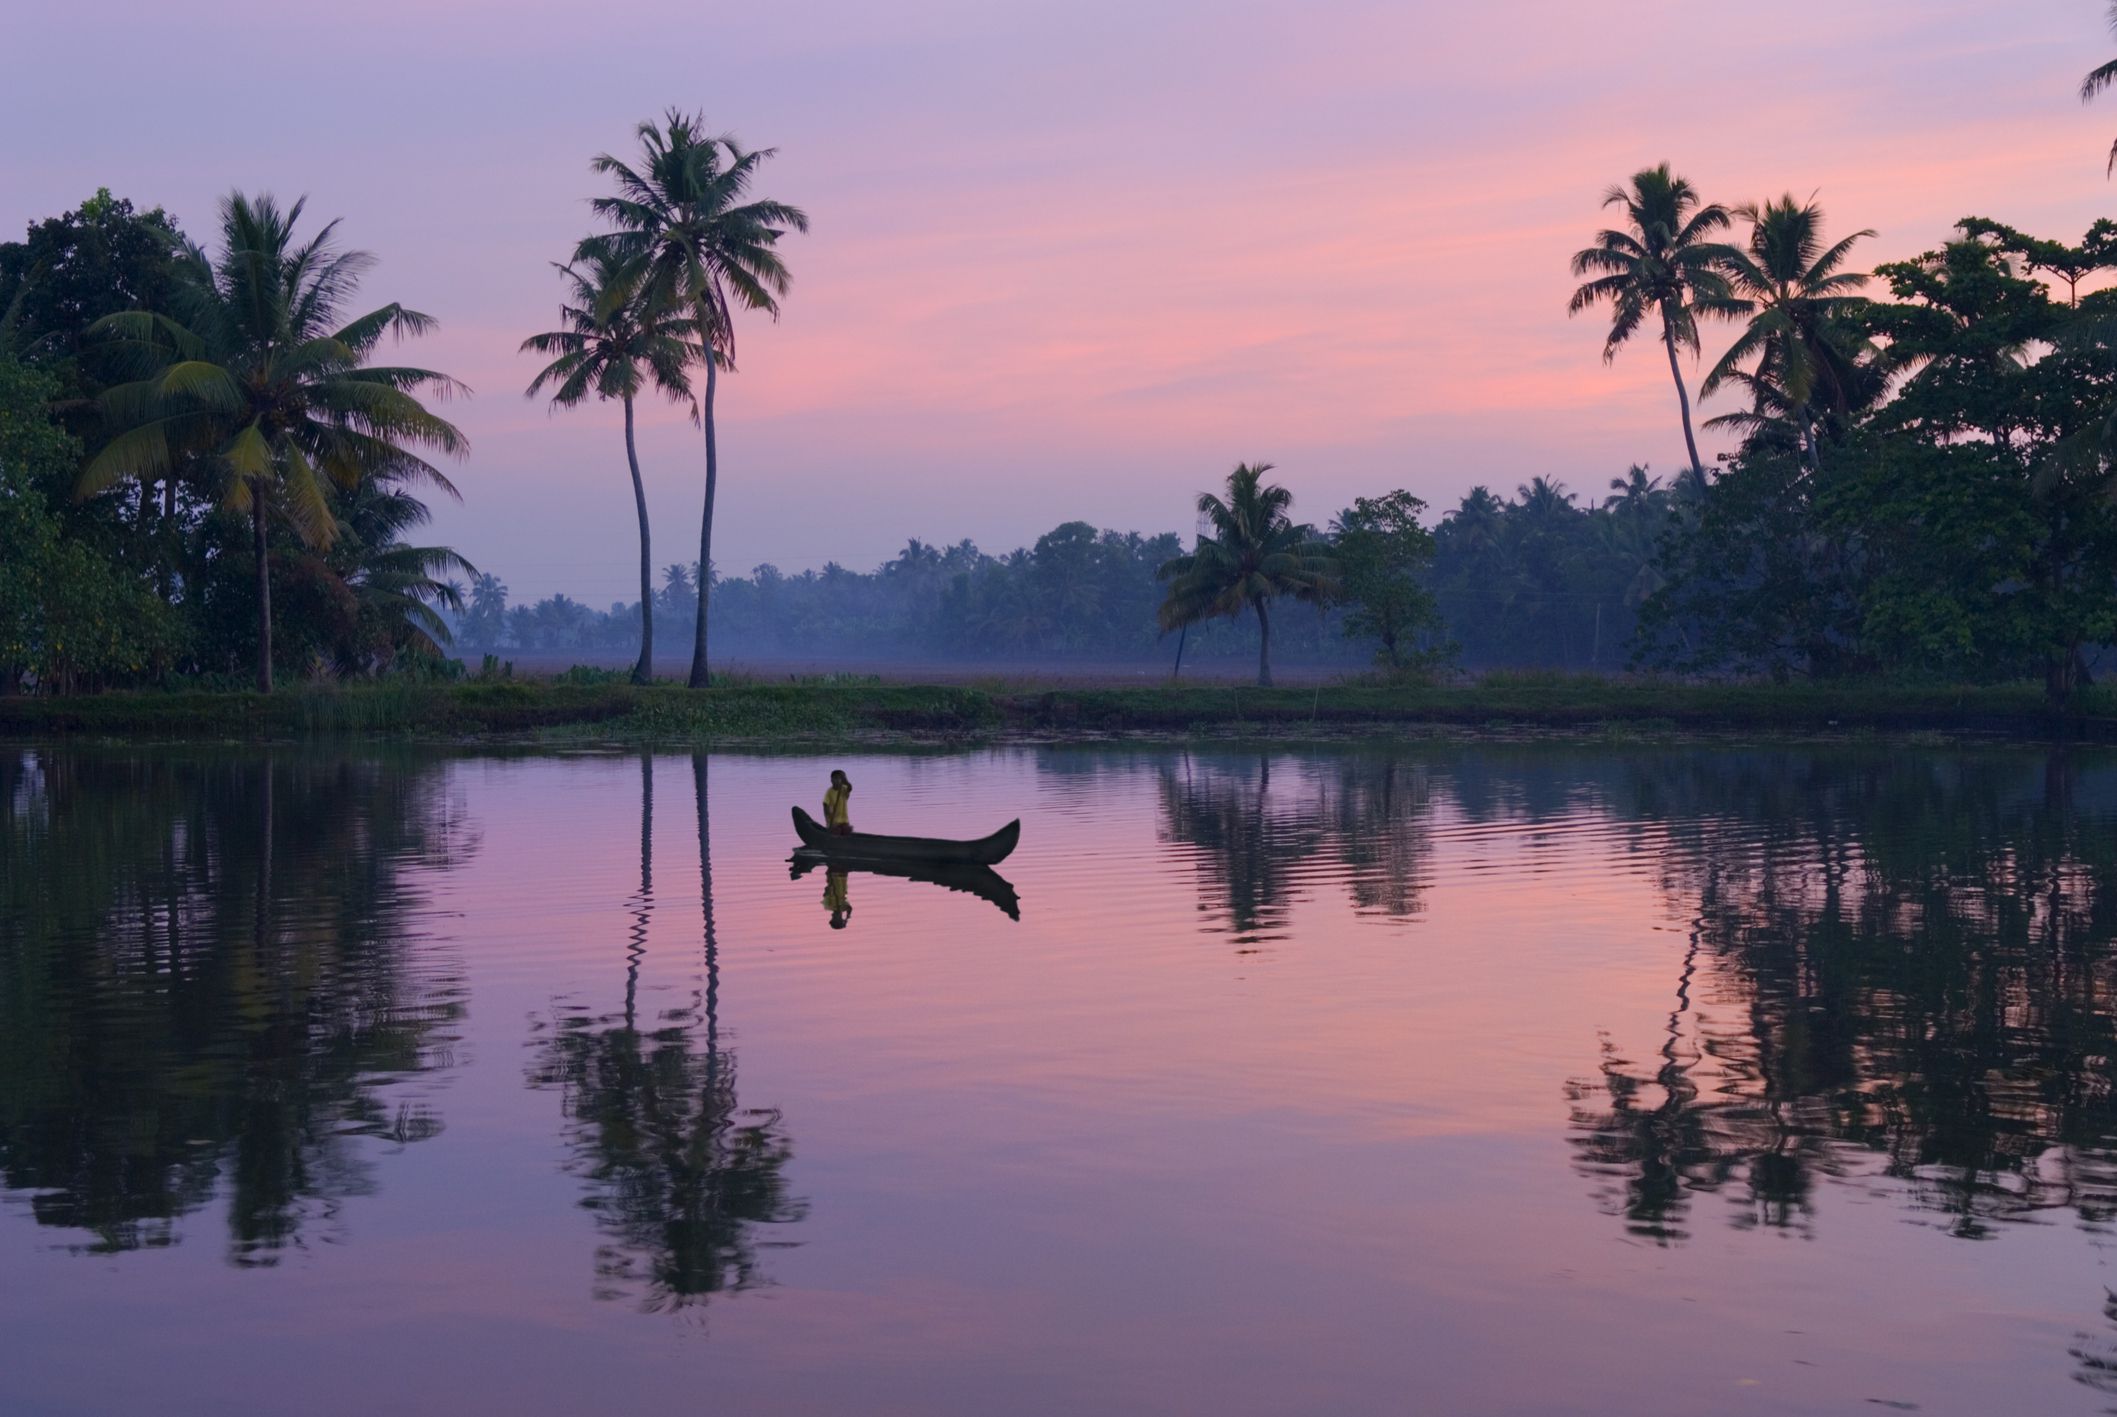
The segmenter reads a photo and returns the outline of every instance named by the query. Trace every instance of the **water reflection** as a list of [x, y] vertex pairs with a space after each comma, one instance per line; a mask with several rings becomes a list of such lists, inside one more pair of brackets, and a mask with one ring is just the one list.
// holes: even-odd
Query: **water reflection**
[[812, 852], [796, 852], [789, 860], [790, 879], [799, 880], [820, 869], [824, 874], [822, 906], [832, 928], [843, 929], [849, 924], [852, 910], [851, 877], [862, 874], [891, 877], [940, 886], [944, 889], [974, 895], [994, 905], [1014, 921], [1022, 918], [1019, 899], [1013, 884], [990, 867], [961, 865], [922, 865], [879, 862], [853, 864], [834, 862]]
[[1201, 912], [1219, 917], [1227, 931], [1246, 944], [1284, 938], [1303, 877], [1318, 873], [1345, 884], [1357, 909], [1402, 917], [1418, 913], [1429, 846], [1427, 831], [1431, 805], [1425, 766], [1396, 754], [1344, 754], [1306, 761], [1262, 751], [1252, 758], [1187, 754], [1158, 764], [1160, 837], [1187, 850], [1199, 881]]
[[[1577, 1163], [1633, 1232], [1664, 1242], [1680, 1240], [1699, 1197], [1731, 1192], [1736, 1224], [1801, 1226], [1817, 1177], [1879, 1174], [1951, 1235], [1983, 1240], [2003, 1225], [2059, 1211], [2100, 1230], [2117, 1204], [2117, 1093], [2111, 1086], [2117, 916], [2117, 830], [2110, 815], [2076, 812], [2070, 764], [2054, 758], [2039, 795], [2019, 791], [2019, 771], [1883, 759], [1787, 794], [1783, 774], [1753, 774], [1693, 757], [1678, 776], [1636, 783], [1634, 801], [1666, 804], [1683, 844], [1664, 858], [1664, 885], [1694, 916], [1659, 1057], [1642, 1064], [1608, 1050], [1599, 1075], [1571, 1088]], [[1730, 831], [1684, 806], [1706, 795], [1744, 828]]]
[[654, 763], [641, 754], [640, 878], [627, 945], [623, 1011], [615, 1017], [563, 1011], [539, 1040], [530, 1082], [562, 1091], [572, 1168], [584, 1181], [583, 1206], [594, 1214], [601, 1237], [595, 1258], [596, 1298], [633, 1299], [646, 1311], [684, 1309], [765, 1282], [759, 1252], [790, 1243], [760, 1230], [801, 1220], [807, 1205], [792, 1195], [784, 1173], [793, 1151], [777, 1109], [743, 1107], [738, 1098], [736, 1058], [719, 1040], [719, 956], [711, 865], [708, 761], [702, 753], [692, 759], [703, 911], [703, 966], [690, 1006], [669, 1010], [644, 1030], [638, 1019], [638, 984], [653, 912], [652, 863]]
[[448, 1065], [465, 1004], [456, 968], [415, 947], [405, 924], [420, 904], [407, 867], [443, 868], [472, 848], [430, 764], [259, 752], [238, 763], [166, 753], [153, 758], [0, 752], [0, 1184], [26, 1196], [36, 1222], [76, 1235], [78, 1248], [106, 1253], [175, 1243], [180, 1219], [224, 1194], [231, 1260], [266, 1265], [351, 1197], [374, 1189], [377, 1154], [436, 1135], [442, 1122], [421, 1090], [393, 1084]]

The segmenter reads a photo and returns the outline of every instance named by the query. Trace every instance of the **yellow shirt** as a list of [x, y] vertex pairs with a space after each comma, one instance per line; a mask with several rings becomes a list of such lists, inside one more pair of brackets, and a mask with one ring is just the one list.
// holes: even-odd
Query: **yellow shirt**
[[849, 826], [848, 802], [851, 788], [847, 785], [832, 784], [823, 800], [826, 827]]

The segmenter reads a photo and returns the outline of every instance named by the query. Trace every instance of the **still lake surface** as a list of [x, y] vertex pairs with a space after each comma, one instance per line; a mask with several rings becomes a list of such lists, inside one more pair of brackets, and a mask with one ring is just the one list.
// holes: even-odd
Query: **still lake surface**
[[[2019, 751], [1443, 744], [1393, 750], [1011, 749], [928, 756], [459, 755], [406, 751], [0, 748], [0, 1413], [343, 1414], [706, 1410], [726, 1414], [2095, 1413], [2117, 1406], [2117, 757]], [[789, 804], [814, 808], [834, 765], [851, 772], [860, 827], [977, 835], [1020, 815], [1024, 842], [983, 893], [876, 875], [790, 874]]]

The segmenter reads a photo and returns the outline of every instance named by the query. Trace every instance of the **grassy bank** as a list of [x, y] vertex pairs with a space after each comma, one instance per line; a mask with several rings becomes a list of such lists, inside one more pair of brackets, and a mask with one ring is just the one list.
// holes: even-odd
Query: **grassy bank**
[[2033, 685], [1955, 688], [1862, 684], [1682, 684], [1586, 676], [1497, 675], [1469, 684], [1401, 685], [1342, 684], [1266, 690], [1218, 685], [1057, 689], [1032, 685], [928, 686], [882, 683], [734, 684], [709, 690], [552, 682], [360, 685], [294, 689], [269, 697], [237, 693], [129, 693], [67, 698], [0, 698], [0, 734], [256, 740], [341, 732], [443, 738], [528, 737], [556, 740], [651, 739], [751, 742], [942, 738], [1065, 737], [1131, 733], [1296, 735], [1453, 729], [1597, 732], [1630, 735], [1696, 731], [1811, 734], [1869, 731], [2117, 741], [2117, 702], [2093, 694], [2064, 719], [2049, 715]]

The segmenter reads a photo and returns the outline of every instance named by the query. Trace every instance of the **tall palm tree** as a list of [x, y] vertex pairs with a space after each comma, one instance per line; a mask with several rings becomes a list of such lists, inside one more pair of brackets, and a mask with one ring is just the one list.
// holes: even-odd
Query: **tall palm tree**
[[1164, 631], [1215, 617], [1234, 617], [1253, 610], [1260, 626], [1259, 686], [1271, 686], [1269, 601], [1285, 595], [1317, 603], [1335, 589], [1337, 570], [1328, 545], [1311, 526], [1294, 523], [1288, 514], [1293, 495], [1283, 487], [1262, 482], [1271, 464], [1240, 464], [1228, 477], [1225, 498], [1210, 492], [1200, 494], [1196, 505], [1205, 526], [1193, 551], [1163, 563], [1157, 577], [1172, 584], [1157, 617]]
[[1755, 394], [1769, 388], [1791, 414], [1804, 463], [1813, 471], [1820, 465], [1814, 425], [1818, 411], [1843, 411], [1851, 405], [1862, 381], [1859, 356], [1844, 315], [1867, 280], [1866, 273], [1844, 269], [1853, 245], [1877, 234], [1866, 228], [1827, 246], [1823, 242], [1823, 214], [1813, 199], [1802, 204], [1789, 194], [1765, 204], [1746, 204], [1735, 211], [1752, 226], [1744, 247], [1730, 249], [1722, 265], [1731, 293], [1709, 304], [1713, 314], [1746, 321], [1746, 327], [1708, 375], [1700, 390], [1707, 397], [1729, 382], [1741, 382]]
[[[2099, 94], [2117, 82], [2117, 58], [2096, 67], [2086, 75], [2081, 85], [2080, 96], [2083, 103], [2091, 101]], [[2117, 0], [2110, 0], [2108, 22], [2113, 33], [2117, 35]], [[2112, 145], [2106, 169], [2106, 177], [2113, 172], [2117, 172], [2117, 144]]]
[[623, 403], [625, 443], [638, 519], [641, 641], [632, 681], [643, 685], [652, 681], [654, 593], [648, 509], [635, 439], [635, 402], [650, 384], [670, 398], [693, 406], [688, 366], [700, 329], [693, 311], [669, 302], [647, 285], [644, 262], [619, 262], [606, 253], [591, 253], [576, 263], [557, 266], [569, 290], [561, 311], [561, 329], [531, 336], [520, 349], [552, 357], [525, 391], [530, 398], [550, 387], [553, 407], [575, 407], [590, 396]]
[[[732, 136], [706, 134], [701, 117], [670, 109], [660, 124], [650, 120], [638, 126], [642, 160], [636, 167], [606, 153], [593, 160], [592, 169], [616, 179], [617, 195], [594, 198], [590, 207], [615, 230], [582, 242], [581, 256], [643, 262], [646, 269], [644, 289], [653, 299], [686, 305], [694, 312], [705, 376], [701, 413], [707, 464], [699, 563], [702, 569], [712, 566], [711, 546], [718, 471], [715, 413], [718, 371], [723, 364], [733, 370], [735, 349], [732, 313], [735, 304], [777, 316], [779, 299], [789, 288], [790, 275], [775, 247], [787, 230], [806, 232], [809, 218], [800, 209], [774, 200], [745, 200], [760, 167], [776, 149], [744, 150]], [[712, 576], [698, 577], [699, 604], [689, 685], [703, 688], [708, 681], [708, 608]]]
[[1693, 186], [1663, 163], [1636, 173], [1628, 185], [1612, 186], [1605, 195], [1603, 207], [1624, 207], [1628, 229], [1600, 231], [1594, 245], [1577, 252], [1570, 263], [1573, 275], [1587, 278], [1569, 300], [1569, 316], [1604, 302], [1612, 307], [1612, 320], [1603, 355], [1608, 364], [1652, 312], [1659, 315], [1662, 339], [1678, 394], [1683, 429], [1692, 469], [1704, 475], [1692, 427], [1690, 402], [1678, 358], [1679, 346], [1699, 353], [1696, 313], [1699, 302], [1725, 296], [1728, 290], [1718, 268], [1729, 248], [1709, 238], [1730, 225], [1730, 214], [1718, 204], [1702, 204]]
[[425, 334], [436, 325], [430, 317], [392, 302], [348, 321], [343, 312], [374, 257], [334, 246], [335, 220], [303, 243], [294, 236], [306, 198], [282, 209], [269, 194], [252, 198], [234, 191], [221, 204], [222, 250], [216, 259], [188, 241], [179, 261], [172, 310], [115, 313], [92, 326], [154, 372], [106, 391], [100, 405], [119, 433], [84, 467], [79, 491], [90, 494], [123, 477], [166, 478], [186, 461], [217, 490], [224, 508], [250, 517], [257, 588], [259, 692], [273, 688], [268, 528], [275, 510], [307, 546], [328, 547], [338, 532], [331, 488], [346, 492], [371, 476], [398, 482], [422, 478], [455, 496], [448, 479], [415, 449], [461, 456], [469, 447], [461, 431], [426, 408], [420, 396], [448, 397], [463, 387], [431, 370], [368, 363], [383, 337]]

